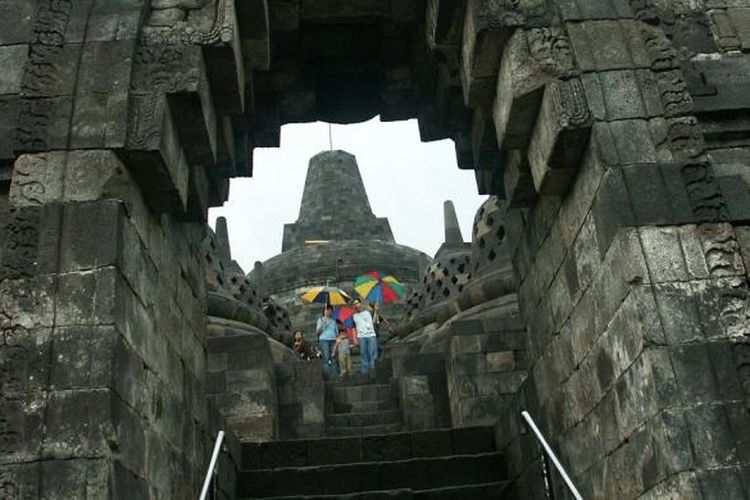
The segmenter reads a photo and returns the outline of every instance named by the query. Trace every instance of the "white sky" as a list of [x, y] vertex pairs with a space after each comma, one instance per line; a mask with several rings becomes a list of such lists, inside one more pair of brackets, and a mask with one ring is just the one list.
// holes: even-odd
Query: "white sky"
[[[433, 256], [444, 239], [443, 200], [453, 200], [465, 241], [470, 241], [474, 214], [487, 197], [478, 195], [473, 171], [457, 169], [453, 142], [449, 140], [426, 143], [420, 142], [417, 120], [381, 123], [377, 117], [367, 122], [350, 125], [333, 125], [333, 148], [344, 150], [356, 156], [373, 212], [377, 217], [388, 217], [397, 243], [415, 248]], [[255, 148], [253, 178], [232, 179], [228, 203], [209, 211], [210, 226], [214, 227], [217, 216], [226, 216], [233, 258], [248, 272], [257, 260], [264, 261], [281, 252], [283, 225], [297, 221], [309, 158], [329, 148], [328, 125], [318, 122], [309, 124], [292, 124], [281, 127], [281, 148]]]

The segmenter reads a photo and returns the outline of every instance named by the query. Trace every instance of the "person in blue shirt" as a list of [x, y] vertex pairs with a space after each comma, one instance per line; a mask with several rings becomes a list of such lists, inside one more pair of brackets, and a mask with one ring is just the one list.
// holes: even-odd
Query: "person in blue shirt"
[[318, 336], [319, 344], [322, 353], [323, 363], [323, 372], [329, 376], [338, 374], [338, 367], [333, 358], [333, 353], [337, 335], [337, 327], [336, 322], [332, 317], [332, 309], [327, 306], [324, 310], [323, 316], [318, 319], [316, 327], [316, 332]]

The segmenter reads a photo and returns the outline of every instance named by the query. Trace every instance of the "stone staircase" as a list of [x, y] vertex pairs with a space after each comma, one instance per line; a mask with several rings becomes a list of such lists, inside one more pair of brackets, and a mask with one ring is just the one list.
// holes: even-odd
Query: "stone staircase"
[[384, 370], [380, 369], [371, 376], [356, 374], [349, 377], [332, 379], [326, 382], [326, 401], [325, 430], [326, 436], [334, 437], [349, 436], [359, 436], [371, 434], [383, 434], [402, 430], [402, 417], [399, 405], [397, 388], [394, 382], [389, 381]]
[[245, 443], [242, 447], [242, 466], [238, 476], [237, 490], [238, 498], [314, 499], [333, 498], [362, 499], [494, 499], [511, 498], [504, 495], [506, 467], [502, 455], [495, 450], [493, 427], [475, 427], [344, 437], [334, 437], [304, 440], [277, 441], [264, 443]]

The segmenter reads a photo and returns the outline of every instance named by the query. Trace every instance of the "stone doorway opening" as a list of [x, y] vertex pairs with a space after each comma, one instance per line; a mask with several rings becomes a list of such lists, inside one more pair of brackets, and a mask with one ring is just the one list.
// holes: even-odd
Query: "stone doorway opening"
[[[455, 158], [455, 143], [451, 140], [422, 143], [417, 120], [385, 122], [376, 117], [361, 123], [342, 125], [318, 122], [283, 126], [280, 136], [280, 147], [255, 149], [253, 178], [232, 180], [228, 202], [209, 213], [209, 222], [222, 236], [229, 239], [220, 246], [231, 248], [231, 259], [242, 268], [262, 300], [267, 297], [289, 314], [292, 331], [300, 330], [315, 344], [314, 325], [321, 310], [302, 303], [298, 293], [312, 286], [329, 284], [343, 287], [354, 297], [353, 282], [356, 276], [375, 270], [392, 274], [403, 281], [410, 291], [397, 303], [384, 308], [389, 330], [395, 331], [402, 320], [408, 296], [422, 286], [426, 271], [439, 249], [445, 246], [448, 236], [467, 250], [471, 239], [475, 213], [487, 197], [477, 194], [474, 172], [457, 169]], [[444, 279], [461, 288], [460, 275], [466, 266], [461, 263], [458, 275], [445, 275]], [[448, 297], [452, 291], [437, 279], [442, 298]], [[444, 201], [451, 199], [450, 220], [446, 219]], [[244, 280], [239, 273], [233, 280]]]
[[[473, 171], [461, 170], [456, 166], [455, 145], [451, 139], [429, 142], [420, 141], [417, 120], [384, 122], [377, 116], [364, 122], [347, 125], [332, 124], [333, 149], [346, 151], [355, 156], [373, 213], [389, 219], [396, 240], [433, 255], [443, 241], [443, 200], [453, 200], [462, 233], [470, 240], [473, 216], [488, 196], [478, 194]], [[234, 257], [245, 270], [251, 270], [255, 261], [263, 261], [281, 252], [283, 224], [293, 222], [299, 215], [308, 164], [311, 157], [329, 149], [328, 124], [323, 122], [290, 124], [282, 126], [279, 148], [255, 148], [253, 177], [231, 179], [229, 199], [222, 206], [209, 209], [209, 225], [215, 229], [217, 217], [225, 217], [228, 221], [230, 241]]]

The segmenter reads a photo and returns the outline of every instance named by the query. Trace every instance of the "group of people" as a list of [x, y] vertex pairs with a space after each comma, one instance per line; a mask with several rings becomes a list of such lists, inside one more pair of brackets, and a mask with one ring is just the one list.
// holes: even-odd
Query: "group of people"
[[303, 338], [302, 331], [295, 331], [293, 341], [293, 349], [300, 359], [310, 360], [317, 358], [322, 358], [324, 372], [329, 376], [348, 376], [352, 371], [351, 352], [353, 347], [358, 346], [361, 358], [361, 370], [363, 374], [368, 374], [373, 370], [378, 356], [378, 347], [376, 327], [380, 322], [377, 305], [367, 306], [357, 299], [352, 302], [356, 312], [352, 317], [354, 324], [353, 335], [349, 335], [342, 322], [333, 318], [333, 311], [331, 307], [327, 306], [316, 324], [316, 333], [318, 337], [319, 351]]

